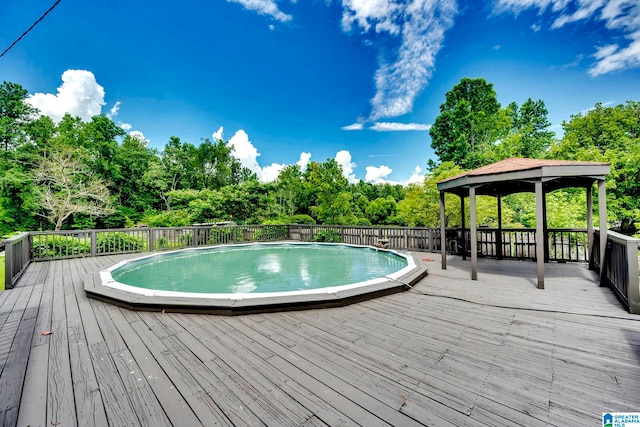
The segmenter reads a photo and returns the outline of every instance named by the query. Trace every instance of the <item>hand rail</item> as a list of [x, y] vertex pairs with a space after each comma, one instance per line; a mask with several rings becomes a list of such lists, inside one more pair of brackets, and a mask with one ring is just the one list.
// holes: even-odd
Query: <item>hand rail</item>
[[12, 289], [24, 272], [32, 260], [31, 254], [30, 233], [24, 232], [18, 235], [5, 240], [5, 289]]
[[[612, 231], [607, 231], [607, 241], [601, 278], [601, 286], [609, 286], [631, 313], [640, 314], [640, 301], [639, 246], [640, 240]], [[594, 251], [594, 259], [599, 260], [599, 250]], [[596, 230], [596, 242], [598, 238], [599, 232]]]

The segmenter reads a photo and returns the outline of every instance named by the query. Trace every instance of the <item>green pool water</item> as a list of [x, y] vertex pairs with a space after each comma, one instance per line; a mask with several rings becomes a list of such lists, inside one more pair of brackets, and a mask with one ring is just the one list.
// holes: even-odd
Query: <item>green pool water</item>
[[228, 246], [188, 250], [156, 255], [128, 262], [110, 272], [114, 280], [123, 284], [146, 289], [195, 293], [257, 293], [298, 291], [345, 285], [367, 281], [394, 273], [406, 267], [408, 263], [404, 257], [392, 252], [376, 250], [372, 248], [343, 245], [315, 244], [258, 244], [248, 245]]

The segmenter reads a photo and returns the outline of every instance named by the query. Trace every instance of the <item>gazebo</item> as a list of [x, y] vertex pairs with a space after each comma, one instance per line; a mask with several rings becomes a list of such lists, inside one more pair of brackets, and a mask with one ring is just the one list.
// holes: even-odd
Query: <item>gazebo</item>
[[600, 233], [600, 265], [602, 269], [607, 236], [605, 176], [611, 171], [608, 163], [518, 158], [509, 158], [436, 183], [440, 194], [441, 238], [442, 268], [446, 270], [445, 215], [445, 193], [457, 194], [461, 198], [462, 226], [464, 231], [464, 197], [470, 198], [471, 263], [471, 280], [477, 280], [477, 240], [476, 195], [487, 195], [497, 197], [498, 212], [498, 235], [502, 234], [501, 198], [506, 195], [523, 192], [535, 192], [536, 204], [536, 242], [537, 284], [539, 289], [544, 289], [544, 275], [545, 245], [543, 236], [546, 228], [546, 193], [562, 188], [573, 187], [581, 187], [586, 189], [587, 208], [587, 225], [590, 249], [593, 244], [593, 205], [591, 187], [597, 181], [599, 212], [599, 228], [606, 231]]

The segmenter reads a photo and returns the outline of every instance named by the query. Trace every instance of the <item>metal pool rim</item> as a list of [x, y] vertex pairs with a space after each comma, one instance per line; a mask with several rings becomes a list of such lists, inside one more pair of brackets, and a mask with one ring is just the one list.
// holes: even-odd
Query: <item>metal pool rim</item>
[[[423, 278], [427, 273], [410, 253], [402, 253], [395, 250], [383, 249], [368, 246], [338, 243], [308, 242], [284, 242], [247, 243], [190, 248], [175, 251], [155, 253], [121, 261], [114, 265], [91, 275], [85, 281], [85, 290], [88, 296], [135, 310], [156, 310], [182, 312], [201, 312], [217, 314], [236, 314], [340, 306], [405, 290]], [[167, 291], [140, 288], [120, 283], [113, 279], [111, 272], [127, 263], [143, 259], [187, 251], [197, 251], [223, 247], [256, 246], [269, 246], [272, 245], [335, 245], [367, 249], [392, 253], [407, 260], [407, 266], [391, 274], [366, 281], [336, 286], [305, 290], [277, 292], [239, 293], [199, 293]]]

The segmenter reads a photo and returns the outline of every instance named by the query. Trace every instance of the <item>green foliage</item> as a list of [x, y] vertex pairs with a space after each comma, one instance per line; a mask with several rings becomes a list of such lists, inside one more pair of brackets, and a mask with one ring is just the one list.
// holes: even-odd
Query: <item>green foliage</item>
[[179, 227], [188, 225], [192, 223], [189, 213], [186, 209], [180, 209], [178, 210], [166, 211], [145, 215], [142, 220], [143, 223], [151, 227]]
[[105, 233], [101, 233], [97, 236], [96, 243], [96, 250], [98, 254], [102, 253], [119, 252], [135, 252], [143, 250], [145, 246], [144, 239], [139, 237], [138, 237], [121, 232], [107, 232]]
[[634, 234], [637, 228], [636, 224], [640, 219], [640, 102], [627, 101], [627, 103], [611, 107], [605, 107], [601, 104], [596, 104], [595, 108], [586, 113], [572, 116], [570, 121], [563, 123], [565, 134], [562, 140], [551, 148], [549, 157], [558, 159], [592, 161], [602, 161], [610, 164], [611, 171], [606, 180], [608, 220], [620, 231], [627, 234]]
[[[397, 216], [406, 224], [410, 226], [423, 226], [434, 227], [440, 225], [440, 193], [437, 189], [437, 182], [449, 178], [459, 175], [463, 172], [461, 168], [452, 162], [443, 162], [432, 170], [425, 178], [423, 185], [416, 184], [410, 185], [406, 197], [397, 204]], [[445, 194], [445, 225], [448, 227], [460, 224], [460, 202], [457, 196], [450, 194]]]
[[442, 162], [452, 162], [464, 169], [472, 169], [488, 163], [485, 157], [485, 153], [493, 149], [493, 143], [504, 135], [507, 121], [505, 115], [501, 113], [500, 105], [492, 85], [481, 78], [472, 79], [465, 77], [449, 91], [445, 95], [445, 102], [440, 105], [440, 113], [436, 118], [430, 130], [432, 141], [431, 145], [435, 153]]
[[335, 230], [331, 229], [324, 229], [314, 234], [314, 242], [341, 243], [341, 237], [339, 232]]
[[303, 214], [296, 214], [298, 215], [293, 215], [287, 218], [287, 223], [294, 224], [299, 224], [312, 225], [316, 224], [316, 222], [311, 216]]
[[383, 198], [377, 198], [369, 203], [365, 211], [367, 219], [373, 224], [380, 225], [389, 224], [396, 214], [396, 201], [390, 196]]
[[89, 255], [91, 251], [91, 246], [88, 239], [79, 239], [72, 237], [56, 235], [39, 235], [33, 237], [32, 251], [34, 258], [39, 259], [57, 257], [66, 257], [80, 255]]
[[88, 215], [81, 214], [77, 214], [72, 216], [72, 228], [80, 230], [87, 230], [96, 228], [96, 219]]
[[224, 227], [211, 227], [208, 243], [212, 245], [229, 243], [234, 241], [233, 237], [234, 231], [232, 228]]
[[[60, 228], [123, 228], [141, 221], [151, 226], [175, 226], [232, 220], [237, 223], [278, 225], [282, 223], [359, 225], [382, 224], [388, 225], [435, 226], [439, 224], [439, 194], [435, 183], [472, 168], [510, 157], [533, 157], [608, 162], [612, 172], [607, 178], [608, 221], [621, 231], [632, 234], [640, 217], [640, 103], [632, 101], [608, 108], [599, 103], [589, 112], [573, 116], [563, 124], [564, 136], [559, 142], [550, 130], [544, 101], [528, 99], [521, 105], [513, 103], [501, 109], [493, 85], [480, 78], [464, 78], [448, 92], [431, 129], [432, 145], [440, 164], [430, 162], [430, 172], [422, 185], [374, 184], [362, 181], [351, 183], [344, 177], [342, 167], [333, 159], [310, 163], [304, 172], [296, 165], [284, 167], [275, 183], [261, 183], [232, 156], [232, 148], [227, 141], [203, 139], [197, 146], [172, 135], [161, 152], [148, 147], [146, 141], [127, 134], [107, 116], [96, 116], [87, 121], [67, 115], [57, 124], [47, 117], [38, 117], [35, 110], [24, 102], [29, 93], [18, 84], [5, 82], [0, 85], [0, 146], [3, 158], [0, 162], [0, 233], [6, 234], [12, 231]], [[554, 227], [580, 226], [585, 223], [583, 189], [568, 189], [548, 194], [547, 199], [548, 225]], [[503, 197], [503, 226], [535, 226], [533, 203], [530, 194]], [[497, 225], [497, 210], [494, 198], [477, 197], [478, 224]], [[455, 226], [461, 223], [459, 197], [446, 195], [446, 225]], [[64, 205], [64, 193], [77, 197], [72, 205]], [[75, 184], [65, 187], [63, 176], [69, 175]], [[465, 203], [468, 224], [468, 199]]]

